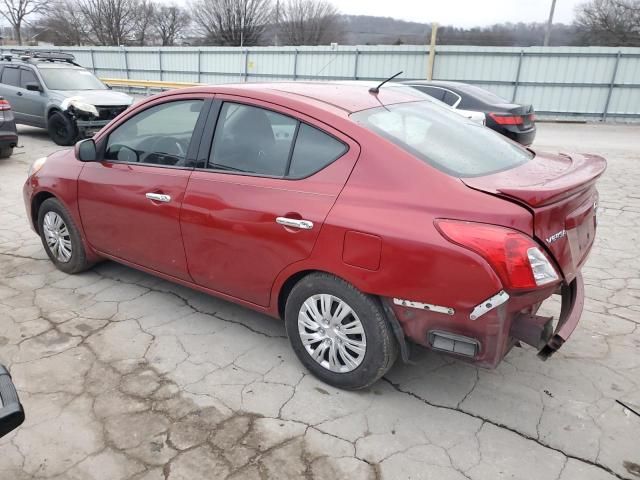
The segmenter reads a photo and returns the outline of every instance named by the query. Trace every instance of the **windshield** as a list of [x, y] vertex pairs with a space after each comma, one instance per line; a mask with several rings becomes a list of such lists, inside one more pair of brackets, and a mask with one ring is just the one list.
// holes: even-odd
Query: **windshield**
[[103, 90], [108, 88], [89, 71], [75, 68], [40, 68], [39, 71], [47, 88], [53, 90]]
[[350, 117], [360, 124], [394, 143], [423, 161], [448, 174], [458, 177], [471, 177], [482, 176], [516, 167], [533, 158], [532, 152], [506, 139], [497, 133], [432, 102], [413, 102], [374, 108], [354, 113]]

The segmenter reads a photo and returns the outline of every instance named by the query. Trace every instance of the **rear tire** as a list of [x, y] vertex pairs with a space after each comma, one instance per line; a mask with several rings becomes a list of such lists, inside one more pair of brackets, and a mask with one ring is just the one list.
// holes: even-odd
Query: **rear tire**
[[9, 158], [12, 154], [14, 149], [12, 148], [14, 147], [8, 147], [0, 149], [0, 158]]
[[50, 138], [58, 145], [63, 146], [70, 146], [74, 144], [78, 137], [78, 130], [73, 120], [61, 112], [53, 112], [49, 118], [47, 127]]
[[79, 232], [66, 208], [56, 198], [48, 198], [41, 204], [38, 214], [38, 229], [45, 250], [50, 259], [59, 270], [69, 274], [79, 273], [89, 268], [90, 264], [87, 260], [85, 249]]
[[378, 299], [361, 292], [352, 285], [332, 275], [324, 273], [314, 273], [303, 278], [294, 286], [286, 302], [285, 313], [286, 330], [294, 352], [307, 369], [322, 381], [335, 387], [352, 390], [365, 388], [373, 384], [389, 370], [397, 358], [398, 350], [397, 342]]

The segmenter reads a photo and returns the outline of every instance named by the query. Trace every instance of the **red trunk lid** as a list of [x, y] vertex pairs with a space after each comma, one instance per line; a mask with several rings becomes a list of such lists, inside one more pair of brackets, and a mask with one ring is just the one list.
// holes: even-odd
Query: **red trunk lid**
[[461, 179], [469, 187], [492, 194], [508, 198], [525, 206], [534, 214], [534, 235], [555, 259], [567, 282], [572, 281], [579, 269], [585, 261], [594, 239], [596, 224], [596, 210], [598, 198], [595, 183], [606, 167], [606, 160], [600, 156], [581, 154], [557, 154], [537, 153], [532, 160], [515, 168], [483, 177]]

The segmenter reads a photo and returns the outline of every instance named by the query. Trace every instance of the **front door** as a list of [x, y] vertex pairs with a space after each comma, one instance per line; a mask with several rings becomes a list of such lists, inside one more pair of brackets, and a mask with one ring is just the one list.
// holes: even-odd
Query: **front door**
[[184, 98], [155, 104], [127, 118], [99, 141], [99, 147], [103, 152], [103, 161], [87, 163], [81, 173], [78, 184], [78, 197], [81, 219], [89, 244], [99, 252], [181, 279], [190, 280], [179, 223], [180, 211], [189, 177], [193, 168], [199, 135], [193, 135], [200, 116], [206, 114], [204, 98]]
[[214, 135], [210, 125], [213, 142], [204, 135], [201, 148], [206, 149], [207, 162], [193, 172], [188, 185], [183, 207], [181, 222], [190, 273], [195, 282], [210, 289], [262, 306], [269, 305], [271, 288], [277, 275], [289, 265], [310, 255], [323, 223], [354, 165], [359, 153], [357, 144], [325, 125], [321, 127], [310, 120], [282, 109], [277, 112], [266, 108], [257, 101], [248, 104], [246, 99], [234, 101], [233, 97], [224, 97], [224, 103], [215, 102], [220, 110]]
[[19, 107], [24, 117], [25, 122], [32, 125], [45, 126], [45, 107], [47, 102], [46, 97], [42, 91], [28, 90], [26, 85], [31, 84], [39, 85], [42, 90], [42, 84], [32, 70], [23, 67], [20, 70], [20, 89], [17, 94], [19, 101]]

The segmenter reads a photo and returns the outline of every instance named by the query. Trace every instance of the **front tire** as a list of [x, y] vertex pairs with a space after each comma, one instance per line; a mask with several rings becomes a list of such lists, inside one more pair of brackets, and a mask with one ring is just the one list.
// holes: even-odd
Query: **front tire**
[[61, 112], [53, 112], [49, 118], [47, 128], [50, 137], [57, 145], [64, 146], [70, 146], [74, 144], [78, 137], [78, 130], [74, 121], [66, 115]]
[[64, 206], [56, 198], [49, 198], [42, 203], [38, 215], [38, 228], [44, 248], [50, 259], [59, 270], [69, 274], [78, 273], [87, 269], [90, 265], [86, 258], [86, 254], [80, 234], [71, 217]]
[[13, 147], [7, 147], [5, 148], [1, 148], [0, 151], [0, 158], [9, 158], [13, 153]]
[[314, 273], [305, 277], [294, 286], [287, 300], [285, 311], [286, 330], [293, 349], [304, 366], [323, 382], [344, 389], [361, 389], [372, 385], [389, 370], [397, 358], [398, 346], [380, 303], [376, 298], [361, 292], [352, 285], [330, 274]]

